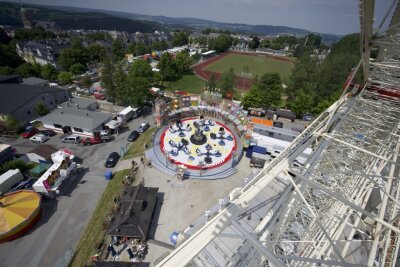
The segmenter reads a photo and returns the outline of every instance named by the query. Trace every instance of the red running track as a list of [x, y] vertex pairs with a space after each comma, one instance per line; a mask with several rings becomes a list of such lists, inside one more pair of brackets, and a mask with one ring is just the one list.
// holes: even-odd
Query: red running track
[[[292, 62], [292, 60], [282, 57], [274, 56], [270, 55], [253, 53], [243, 52], [233, 52], [229, 51], [231, 52], [226, 52], [201, 63], [193, 67], [193, 70], [197, 76], [204, 80], [208, 80], [212, 73], [214, 73], [216, 80], [219, 80], [222, 74], [222, 73], [217, 72], [213, 72], [204, 70], [206, 66], [210, 65], [231, 54], [239, 54], [253, 56], [257, 56], [262, 55], [279, 60], [288, 61]], [[252, 85], [252, 79], [250, 78], [242, 77], [238, 76], [236, 77], [235, 86], [236, 88], [244, 90], [248, 90]]]

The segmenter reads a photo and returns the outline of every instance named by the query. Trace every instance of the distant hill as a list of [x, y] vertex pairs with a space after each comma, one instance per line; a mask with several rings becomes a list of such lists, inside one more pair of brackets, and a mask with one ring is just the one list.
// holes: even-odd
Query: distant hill
[[[302, 37], [310, 33], [308, 30], [284, 26], [260, 25], [255, 25], [219, 22], [195, 18], [176, 18], [161, 16], [153, 16], [134, 13], [84, 8], [60, 6], [43, 6], [39, 5], [23, 4], [24, 7], [34, 11], [31, 18], [35, 20], [46, 20], [53, 21], [63, 28], [68, 29], [78, 29], [82, 28], [89, 29], [97, 29], [126, 31], [131, 33], [136, 31], [149, 32], [156, 30], [165, 30], [180, 29], [191, 30], [196, 29], [200, 30], [205, 28], [224, 29], [234, 32], [239, 32], [248, 34], [251, 33], [263, 35], [293, 35], [298, 37]], [[0, 22], [2, 25], [6, 21], [13, 24], [8, 25], [22, 25], [19, 15], [19, 4], [14, 3], [0, 2], [1, 15], [7, 17]], [[332, 34], [314, 33], [321, 36], [324, 43], [333, 43], [339, 40], [341, 36]], [[10, 12], [4, 11], [4, 4], [8, 9], [12, 6]]]
[[[48, 7], [34, 5], [22, 4], [30, 20], [35, 21], [50, 21], [54, 22], [63, 29], [76, 29], [99, 30], [112, 30], [125, 31], [131, 33], [139, 31], [142, 32], [153, 32], [156, 30], [167, 30], [167, 27], [155, 21], [143, 21], [110, 15], [103, 12], [89, 12], [85, 11], [75, 12], [66, 11]], [[0, 24], [15, 26], [22, 26], [22, 22], [20, 14], [20, 5], [16, 3], [0, 2]]]
[[[302, 37], [311, 32], [307, 30], [284, 26], [262, 25], [255, 25], [219, 22], [195, 18], [177, 18], [162, 16], [155, 16], [124, 12], [116, 11], [103, 10], [83, 8], [59, 6], [54, 6], [53, 8], [64, 10], [79, 12], [90, 11], [103, 12], [115, 16], [144, 21], [154, 21], [168, 26], [172, 28], [193, 29], [200, 29], [211, 28], [224, 30], [224, 28], [233, 32], [250, 33], [265, 35], [293, 35], [297, 37]], [[320, 35], [322, 37], [322, 41], [329, 44], [337, 42], [342, 36], [340, 35], [312, 32], [312, 33]]]

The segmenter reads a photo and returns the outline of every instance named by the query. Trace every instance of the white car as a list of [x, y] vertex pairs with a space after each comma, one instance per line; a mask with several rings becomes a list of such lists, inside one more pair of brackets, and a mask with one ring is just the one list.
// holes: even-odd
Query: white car
[[50, 138], [42, 134], [38, 134], [30, 138], [30, 141], [35, 142], [37, 142], [41, 143], [45, 142]]

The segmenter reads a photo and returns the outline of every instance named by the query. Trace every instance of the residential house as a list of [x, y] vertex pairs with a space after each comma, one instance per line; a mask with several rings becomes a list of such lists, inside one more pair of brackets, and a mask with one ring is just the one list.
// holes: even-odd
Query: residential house
[[39, 104], [46, 105], [47, 109], [52, 110], [56, 108], [58, 104], [67, 100], [69, 96], [66, 90], [56, 87], [43, 86], [39, 87], [16, 83], [6, 83], [4, 84], [0, 84], [0, 121], [5, 119], [7, 115], [23, 123], [28, 123], [39, 117], [39, 115], [35, 113], [34, 109]]

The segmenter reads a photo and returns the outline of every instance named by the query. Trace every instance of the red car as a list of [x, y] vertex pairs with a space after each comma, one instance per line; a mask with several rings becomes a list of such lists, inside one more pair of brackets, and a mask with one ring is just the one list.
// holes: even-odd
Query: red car
[[91, 138], [87, 137], [89, 138], [84, 139], [82, 142], [83, 145], [88, 146], [101, 143], [102, 142], [101, 139], [95, 138]]
[[38, 132], [39, 131], [35, 128], [31, 126], [30, 126], [25, 129], [24, 133], [20, 134], [22, 135], [19, 135], [25, 139], [29, 138], [37, 134]]

